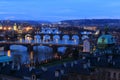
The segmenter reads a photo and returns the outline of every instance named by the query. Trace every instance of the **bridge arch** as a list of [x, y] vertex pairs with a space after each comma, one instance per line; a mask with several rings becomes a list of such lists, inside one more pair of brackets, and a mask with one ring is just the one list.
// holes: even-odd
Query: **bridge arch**
[[58, 42], [60, 40], [60, 36], [58, 35], [54, 35], [53, 37], [53, 41]]
[[51, 40], [50, 35], [44, 35], [43, 37], [43, 41], [47, 42]]
[[47, 28], [46, 33], [49, 34], [53, 33], [53, 30], [52, 29], [48, 29]]
[[62, 40], [66, 42], [67, 41], [70, 39], [69, 35], [63, 35]]
[[79, 36], [77, 35], [73, 35], [72, 38], [73, 41], [75, 42], [79, 42]]
[[58, 52], [60, 55], [64, 55], [67, 48], [68, 47], [58, 47]]
[[58, 29], [54, 29], [53, 32], [53, 34], [60, 34], [60, 30], [59, 32]]
[[10, 45], [10, 50], [14, 50], [23, 51], [27, 51], [27, 46], [21, 45]]
[[43, 28], [42, 27], [41, 33], [46, 33], [45, 29]]
[[41, 36], [39, 35], [35, 35], [34, 38], [35, 43], [36, 42], [40, 42], [41, 40]]
[[[34, 46], [34, 50], [37, 51], [37, 52], [35, 52], [37, 55], [38, 56], [38, 61], [43, 61], [43, 60], [50, 59], [53, 57], [53, 48], [49, 46]], [[42, 54], [39, 54], [39, 53], [42, 53]], [[45, 53], [43, 54], [43, 53]], [[38, 53], [37, 52], [38, 52]], [[42, 57], [41, 57], [42, 56]]]
[[26, 34], [25, 37], [25, 42], [31, 42], [32, 40], [32, 35], [28, 34]]

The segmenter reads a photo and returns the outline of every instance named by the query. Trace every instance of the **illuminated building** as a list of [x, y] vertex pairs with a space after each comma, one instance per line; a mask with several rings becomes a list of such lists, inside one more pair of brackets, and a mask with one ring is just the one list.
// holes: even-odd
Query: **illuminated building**
[[103, 35], [98, 38], [98, 42], [97, 43], [99, 48], [104, 48], [109, 47], [115, 44], [115, 40], [112, 35], [106, 34], [107, 35]]
[[60, 34], [61, 32], [61, 30], [60, 32], [58, 28], [52, 28], [46, 27], [42, 27], [41, 32], [41, 33], [48, 34]]
[[21, 28], [21, 26], [18, 26], [18, 30], [22, 29]]
[[99, 35], [100, 34], [100, 30], [97, 30], [95, 33], [95, 35]]
[[93, 26], [88, 26], [86, 27], [85, 25], [84, 29], [87, 30], [91, 30], [96, 31], [97, 27]]
[[90, 46], [89, 37], [86, 35], [85, 35], [82, 37], [83, 41], [83, 52], [90, 52]]
[[13, 31], [14, 29], [16, 32], [17, 28], [16, 22], [13, 27]]
[[26, 27], [25, 30], [28, 31], [32, 30], [34, 28], [30, 27]]
[[22, 34], [22, 31], [21, 26], [18, 26], [18, 33], [21, 34]]
[[3, 28], [1, 23], [0, 26], [0, 30], [4, 29]]

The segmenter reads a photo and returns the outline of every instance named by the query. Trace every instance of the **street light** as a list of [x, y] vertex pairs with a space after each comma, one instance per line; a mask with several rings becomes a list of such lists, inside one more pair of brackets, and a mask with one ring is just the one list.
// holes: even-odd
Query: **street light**
[[9, 27], [8, 26], [8, 30], [11, 30], [13, 28]]
[[7, 30], [7, 28], [5, 27], [2, 29]]

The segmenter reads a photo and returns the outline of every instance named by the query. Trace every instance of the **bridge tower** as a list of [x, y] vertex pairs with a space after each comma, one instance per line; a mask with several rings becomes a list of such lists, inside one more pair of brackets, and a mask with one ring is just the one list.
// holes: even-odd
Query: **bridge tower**
[[81, 37], [83, 38], [83, 52], [90, 52], [90, 45], [89, 38], [90, 37], [86, 36]]

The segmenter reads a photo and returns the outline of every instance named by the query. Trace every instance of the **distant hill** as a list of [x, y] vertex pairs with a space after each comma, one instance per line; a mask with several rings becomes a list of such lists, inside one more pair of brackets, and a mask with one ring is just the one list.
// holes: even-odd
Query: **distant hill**
[[5, 25], [13, 25], [15, 23], [19, 24], [17, 25], [25, 23], [27, 24], [34, 25], [45, 23], [46, 24], [52, 23], [48, 21], [40, 21], [28, 20], [0, 20], [0, 24]]
[[77, 20], [65, 20], [60, 22], [63, 24], [70, 24], [72, 26], [102, 26], [100, 27], [105, 26], [107, 26], [105, 25], [112, 27], [112, 26], [119, 27], [120, 27], [120, 19], [81, 19]]

